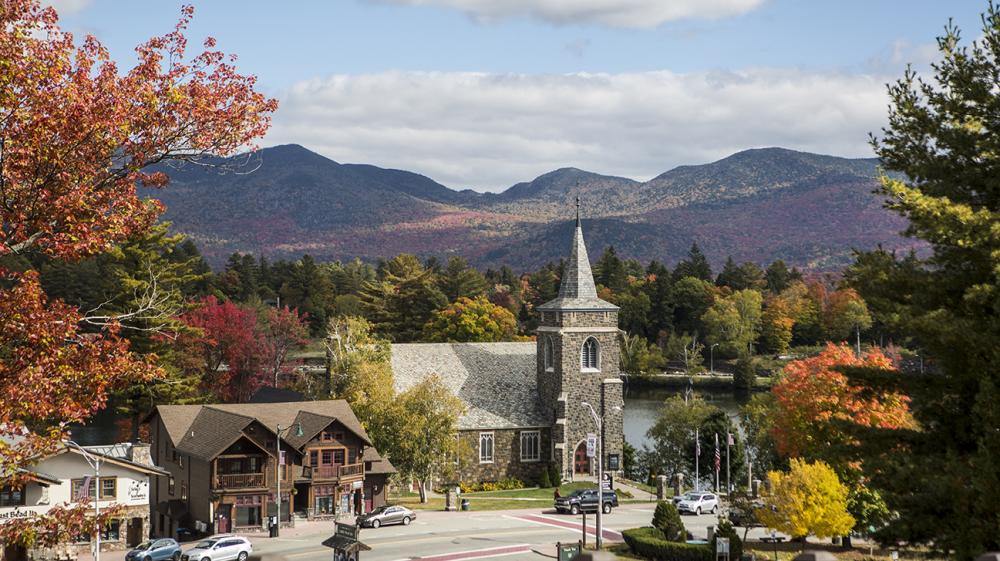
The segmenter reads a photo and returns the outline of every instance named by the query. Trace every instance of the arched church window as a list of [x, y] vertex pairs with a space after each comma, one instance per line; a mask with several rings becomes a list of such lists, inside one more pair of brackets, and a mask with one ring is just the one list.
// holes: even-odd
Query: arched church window
[[584, 343], [581, 353], [581, 363], [582, 369], [589, 370], [595, 370], [599, 368], [599, 346], [597, 340], [590, 336]]
[[543, 349], [543, 354], [544, 366], [547, 370], [551, 370], [553, 367], [553, 346], [552, 341], [550, 337], [546, 337], [544, 340]]

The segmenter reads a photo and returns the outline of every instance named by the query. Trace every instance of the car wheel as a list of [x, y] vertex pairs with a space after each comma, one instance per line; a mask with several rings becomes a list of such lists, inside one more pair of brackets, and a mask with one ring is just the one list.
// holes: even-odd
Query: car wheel
[[694, 514], [697, 515], [701, 515], [701, 507], [697, 507], [695, 510]]
[[143, 560], [144, 561], [152, 561], [152, 558], [150, 556], [146, 556]]
[[610, 514], [612, 510], [612, 506], [611, 503], [605, 503], [603, 507], [603, 513], [606, 514]]
[[713, 506], [710, 512], [712, 513], [710, 514], [715, 514], [717, 511], [717, 505], [715, 506]]
[[570, 514], [575, 515], [579, 514], [580, 510], [579, 506], [575, 504], [573, 505], [572, 505], [570, 509]]
[[402, 523], [404, 526], [408, 526], [410, 524], [411, 520], [408, 516], [403, 518]]
[[381, 523], [380, 520], [376, 519], [371, 522], [372, 528], [376, 529], [380, 527]]
[[179, 561], [182, 552], [178, 551], [173, 554], [172, 559], [174, 561]]
[[248, 553], [245, 551], [241, 551], [243, 552], [240, 552], [238, 557], [238, 561], [246, 561], [248, 557]]

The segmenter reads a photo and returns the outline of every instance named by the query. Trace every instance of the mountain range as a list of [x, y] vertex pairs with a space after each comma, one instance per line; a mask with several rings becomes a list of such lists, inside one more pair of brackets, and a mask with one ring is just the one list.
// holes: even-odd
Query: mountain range
[[322, 260], [361, 258], [368, 261], [405, 252], [421, 255], [461, 255], [482, 268], [507, 264], [520, 271], [563, 257], [569, 250], [575, 198], [579, 195], [591, 255], [612, 244], [621, 256], [675, 263], [695, 241], [717, 266], [727, 257], [764, 264], [778, 258], [809, 270], [835, 270], [850, 261], [852, 249], [870, 249], [879, 244], [892, 249], [914, 248], [916, 243], [899, 235], [906, 220], [884, 209], [877, 194], [878, 159], [850, 159], [772, 148], [746, 150], [710, 164], [677, 167], [644, 182], [571, 168], [558, 169], [495, 194], [453, 190], [420, 174], [368, 165], [339, 163], [297, 145], [282, 145], [216, 162], [218, 167], [191, 165], [164, 169], [171, 178], [169, 187], [145, 193], [166, 203], [165, 219], [194, 239], [211, 263], [218, 265], [233, 251], [248, 252], [274, 258], [296, 258], [306, 253]]

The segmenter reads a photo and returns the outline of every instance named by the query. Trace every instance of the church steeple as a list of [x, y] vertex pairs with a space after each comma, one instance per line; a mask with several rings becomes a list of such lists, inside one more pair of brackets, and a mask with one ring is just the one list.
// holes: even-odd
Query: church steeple
[[539, 307], [540, 310], [555, 310], [559, 309], [574, 310], [604, 310], [617, 309], [617, 306], [598, 298], [596, 287], [584, 239], [580, 215], [580, 197], [576, 198], [576, 223], [569, 258], [565, 265], [557, 298]]

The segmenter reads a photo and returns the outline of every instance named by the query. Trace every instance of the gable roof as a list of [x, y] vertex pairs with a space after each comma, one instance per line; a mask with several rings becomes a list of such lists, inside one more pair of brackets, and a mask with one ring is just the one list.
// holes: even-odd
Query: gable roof
[[458, 420], [458, 429], [494, 429], [546, 426], [545, 417], [542, 411], [537, 388], [536, 369], [536, 346], [534, 342], [514, 343], [451, 343], [393, 344], [391, 348], [395, 390], [399, 393], [404, 392], [436, 373], [445, 385], [466, 404], [467, 410]]
[[[296, 437], [293, 431], [283, 432], [282, 440], [298, 450], [320, 430], [334, 421], [339, 422], [370, 446], [370, 439], [348, 403], [343, 400], [324, 400], [297, 402], [195, 405], [158, 405], [153, 414], [159, 414], [172, 443], [179, 451], [205, 459], [213, 458], [234, 443], [251, 423], [258, 422], [273, 434], [277, 426], [288, 427], [297, 422], [301, 422], [306, 437]], [[314, 427], [322, 425], [310, 434]]]

